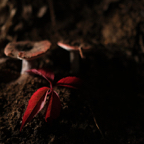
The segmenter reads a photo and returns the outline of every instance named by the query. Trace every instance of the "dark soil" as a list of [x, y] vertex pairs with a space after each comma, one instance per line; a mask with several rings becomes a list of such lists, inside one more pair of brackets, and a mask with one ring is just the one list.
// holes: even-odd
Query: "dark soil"
[[[51, 21], [49, 1], [43, 0], [22, 0], [18, 1], [14, 0], [0, 0], [0, 29], [1, 33], [0, 38], [0, 129], [1, 135], [0, 144], [78, 144], [143, 144], [144, 142], [144, 88], [144, 0], [62, 0], [64, 1], [53, 0], [54, 11], [55, 15], [55, 21]], [[48, 68], [53, 70], [55, 74], [55, 81], [63, 77], [74, 75], [83, 79], [83, 87], [79, 90], [57, 87], [56, 90], [60, 96], [62, 107], [60, 117], [51, 124], [45, 122], [44, 118], [45, 114], [45, 108], [30, 122], [24, 126], [21, 132], [19, 131], [22, 122], [22, 118], [28, 104], [28, 102], [33, 93], [39, 88], [47, 85], [46, 81], [40, 77], [36, 76], [29, 76], [20, 84], [14, 82], [20, 77], [21, 65], [21, 60], [7, 59], [3, 52], [7, 43], [14, 41], [24, 41], [26, 40], [33, 41], [48, 40], [52, 42], [52, 50], [41, 58], [36, 60], [36, 68]], [[84, 52], [85, 59], [80, 59], [80, 71], [76, 74], [70, 73], [69, 53], [56, 45], [59, 40], [69, 44], [75, 43], [79, 46], [82, 44], [89, 45], [93, 48], [88, 52]]]

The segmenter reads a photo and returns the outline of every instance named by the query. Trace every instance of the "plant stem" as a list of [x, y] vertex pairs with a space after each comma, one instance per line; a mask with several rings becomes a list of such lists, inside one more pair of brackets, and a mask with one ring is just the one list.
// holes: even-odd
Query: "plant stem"
[[102, 129], [100, 129], [95, 117], [92, 109], [88, 103], [88, 105], [90, 110], [92, 114], [94, 122], [102, 137], [103, 139], [104, 137], [104, 136], [101, 130]]
[[53, 0], [48, 0], [49, 7], [50, 11], [50, 15], [52, 23], [52, 26], [55, 27], [56, 26], [56, 22], [55, 17], [53, 4]]

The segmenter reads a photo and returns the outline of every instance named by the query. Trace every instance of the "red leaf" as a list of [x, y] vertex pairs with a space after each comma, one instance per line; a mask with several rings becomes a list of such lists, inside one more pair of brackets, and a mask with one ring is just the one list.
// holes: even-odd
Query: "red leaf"
[[76, 77], [68, 76], [70, 77], [66, 77], [59, 80], [56, 84], [56, 86], [62, 86], [70, 88], [78, 89], [81, 85], [82, 82], [80, 81], [82, 80]]
[[47, 87], [43, 87], [39, 89], [33, 94], [28, 103], [28, 105], [23, 117], [22, 124], [20, 130], [21, 132], [22, 127], [28, 122], [32, 120], [34, 116], [36, 116], [39, 112], [44, 106], [46, 99], [47, 96], [49, 92], [47, 92], [51, 89]]
[[60, 115], [61, 105], [60, 99], [57, 93], [53, 91], [51, 94], [48, 104], [48, 105], [46, 113], [45, 120], [47, 123], [47, 120], [52, 121], [54, 119], [55, 119]]
[[26, 72], [36, 74], [42, 76], [46, 79], [50, 79], [48, 80], [52, 81], [54, 80], [54, 73], [52, 71], [44, 69], [29, 69], [31, 70], [27, 70]]

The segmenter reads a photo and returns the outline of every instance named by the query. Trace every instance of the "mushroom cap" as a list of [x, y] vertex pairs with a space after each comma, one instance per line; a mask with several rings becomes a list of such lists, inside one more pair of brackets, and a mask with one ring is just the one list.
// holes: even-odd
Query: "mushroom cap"
[[[80, 46], [73, 46], [66, 44], [62, 42], [58, 42], [57, 45], [64, 49], [68, 51], [79, 51]], [[86, 46], [81, 48], [85, 51], [86, 50], [88, 50], [92, 47], [90, 46]]]
[[47, 52], [50, 48], [51, 44], [49, 41], [45, 40], [44, 41], [36, 42], [26, 41], [14, 42], [7, 44], [4, 50], [5, 55], [9, 56], [9, 57], [21, 59], [30, 60], [37, 58], [41, 56]]
[[74, 47], [75, 46], [71, 46], [67, 44], [60, 42], [58, 42], [57, 45], [64, 49], [68, 51], [78, 51], [78, 46]]

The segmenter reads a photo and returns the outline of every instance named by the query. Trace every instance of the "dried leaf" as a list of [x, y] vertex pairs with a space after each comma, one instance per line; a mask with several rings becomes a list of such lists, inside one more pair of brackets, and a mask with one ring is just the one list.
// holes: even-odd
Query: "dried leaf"
[[53, 119], [55, 119], [60, 115], [61, 105], [60, 99], [58, 95], [54, 90], [51, 94], [48, 104], [48, 105], [46, 113], [45, 120], [47, 123], [47, 119], [50, 123]]
[[56, 84], [56, 86], [62, 86], [70, 88], [78, 89], [81, 85], [81, 79], [80, 79], [76, 77], [68, 76], [70, 77], [66, 77], [59, 80]]
[[28, 103], [28, 105], [23, 117], [22, 124], [20, 130], [21, 132], [22, 127], [27, 123], [32, 120], [34, 116], [36, 116], [39, 112], [44, 106], [46, 99], [46, 98], [49, 93], [48, 91], [51, 89], [47, 87], [43, 87], [39, 89], [33, 94]]
[[47, 6], [42, 6], [39, 10], [38, 15], [37, 13], [37, 17], [41, 18], [42, 17], [43, 17], [47, 10]]

